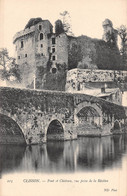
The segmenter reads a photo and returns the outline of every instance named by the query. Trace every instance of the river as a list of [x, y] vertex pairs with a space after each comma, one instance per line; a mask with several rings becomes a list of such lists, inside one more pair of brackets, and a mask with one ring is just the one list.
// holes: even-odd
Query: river
[[97, 171], [101, 172], [108, 169], [121, 168], [123, 159], [127, 156], [127, 135], [117, 135], [115, 136], [110, 136], [98, 138], [81, 137], [77, 140], [61, 142], [48, 142], [47, 144], [39, 145], [27, 146], [3, 145], [0, 146], [0, 166], [1, 176], [6, 173], [21, 172], [27, 172], [50, 173], [64, 173], [69, 172], [73, 173], [74, 172]]
[[[119, 195], [122, 196], [126, 196], [127, 191], [126, 187], [127, 171], [127, 135], [113, 135], [115, 136], [110, 136], [98, 138], [96, 137], [92, 138], [88, 137], [79, 137], [77, 140], [61, 142], [49, 142], [45, 144], [41, 145], [24, 146], [12, 145], [0, 145], [0, 172], [1, 176], [3, 191], [3, 195], [10, 196], [15, 196], [20, 195], [18, 191], [21, 191], [21, 195], [25, 196], [26, 192], [30, 192], [30, 196], [41, 196], [43, 192], [47, 192], [46, 196], [52, 195], [62, 195], [61, 188], [65, 194], [71, 195], [74, 190], [75, 195], [79, 195], [79, 190], [81, 190], [80, 195], [83, 196], [85, 191], [87, 195], [106, 195], [108, 191], [108, 196], [115, 196]], [[14, 182], [11, 184], [7, 183], [9, 179]], [[7, 190], [15, 190], [15, 194], [9, 191]], [[36, 193], [37, 186], [40, 192]], [[35, 183], [31, 183], [31, 179], [33, 181], [38, 181]], [[113, 189], [115, 191], [110, 191]]]

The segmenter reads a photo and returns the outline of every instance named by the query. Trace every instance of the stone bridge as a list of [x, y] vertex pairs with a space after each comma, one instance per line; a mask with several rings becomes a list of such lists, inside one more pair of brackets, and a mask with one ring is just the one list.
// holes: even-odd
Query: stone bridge
[[1, 127], [0, 132], [0, 144], [9, 143], [7, 144], [13, 143], [20, 144], [24, 143], [29, 144], [37, 144], [45, 142], [49, 140], [65, 140], [76, 139], [79, 135], [92, 136], [101, 136], [113, 134], [115, 131], [121, 133], [125, 130], [125, 122], [126, 118], [125, 109], [121, 106], [117, 105], [95, 97], [83, 94], [73, 94], [65, 92], [50, 91], [42, 90], [18, 89], [19, 88], [0, 87], [0, 123]]

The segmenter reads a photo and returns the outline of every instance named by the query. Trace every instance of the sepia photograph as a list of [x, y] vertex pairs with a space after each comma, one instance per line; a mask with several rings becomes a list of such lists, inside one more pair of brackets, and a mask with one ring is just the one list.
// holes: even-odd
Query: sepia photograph
[[71, 196], [127, 196], [127, 0], [63, 0], [0, 0], [0, 196]]

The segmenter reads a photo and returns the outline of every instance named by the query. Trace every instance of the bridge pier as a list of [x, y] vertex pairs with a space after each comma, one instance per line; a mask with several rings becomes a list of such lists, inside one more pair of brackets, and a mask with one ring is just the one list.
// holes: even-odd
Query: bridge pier
[[52, 120], [49, 124], [49, 125], [45, 127], [45, 141], [50, 140], [59, 140], [63, 141], [68, 140], [77, 139], [77, 133], [74, 127], [74, 126], [73, 122], [67, 123], [63, 122], [63, 124], [59, 119], [59, 121], [55, 119], [56, 120]]
[[77, 131], [75, 127], [75, 124], [73, 123], [68, 123], [70, 124], [65, 124], [65, 128], [64, 135], [65, 140], [70, 140], [77, 139]]

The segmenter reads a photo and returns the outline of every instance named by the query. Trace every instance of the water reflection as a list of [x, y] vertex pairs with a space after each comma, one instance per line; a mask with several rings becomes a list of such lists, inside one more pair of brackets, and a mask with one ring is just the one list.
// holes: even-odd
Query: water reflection
[[95, 171], [102, 171], [105, 169], [118, 168], [122, 167], [123, 156], [127, 156], [127, 135], [118, 135], [116, 136], [111, 136], [100, 138], [92, 138], [84, 137], [74, 141], [58, 142], [48, 142], [47, 144], [30, 146], [25, 147], [21, 146], [0, 146], [0, 170], [1, 174], [12, 172], [37, 172], [44, 173], [60, 172]]
[[21, 163], [25, 153], [25, 147], [23, 146], [17, 146], [13, 145], [7, 146], [9, 145], [5, 146], [7, 145], [0, 145], [0, 174], [4, 172], [5, 173], [6, 173], [10, 172], [15, 171], [16, 168], [19, 167]]
[[123, 153], [125, 153], [127, 148], [126, 145], [126, 136], [111, 136], [113, 137], [97, 138], [83, 138], [85, 139], [83, 143], [80, 139], [79, 141], [80, 145], [79, 146], [79, 151], [78, 155], [77, 164], [82, 169], [86, 167], [89, 169], [89, 168], [93, 170], [100, 170], [110, 167], [110, 168], [114, 166], [114, 167], [118, 164], [119, 167], [121, 167], [121, 164]]
[[50, 160], [50, 161], [55, 162], [57, 162], [62, 158], [64, 149], [64, 143], [62, 142], [48, 142], [47, 145], [47, 153]]

